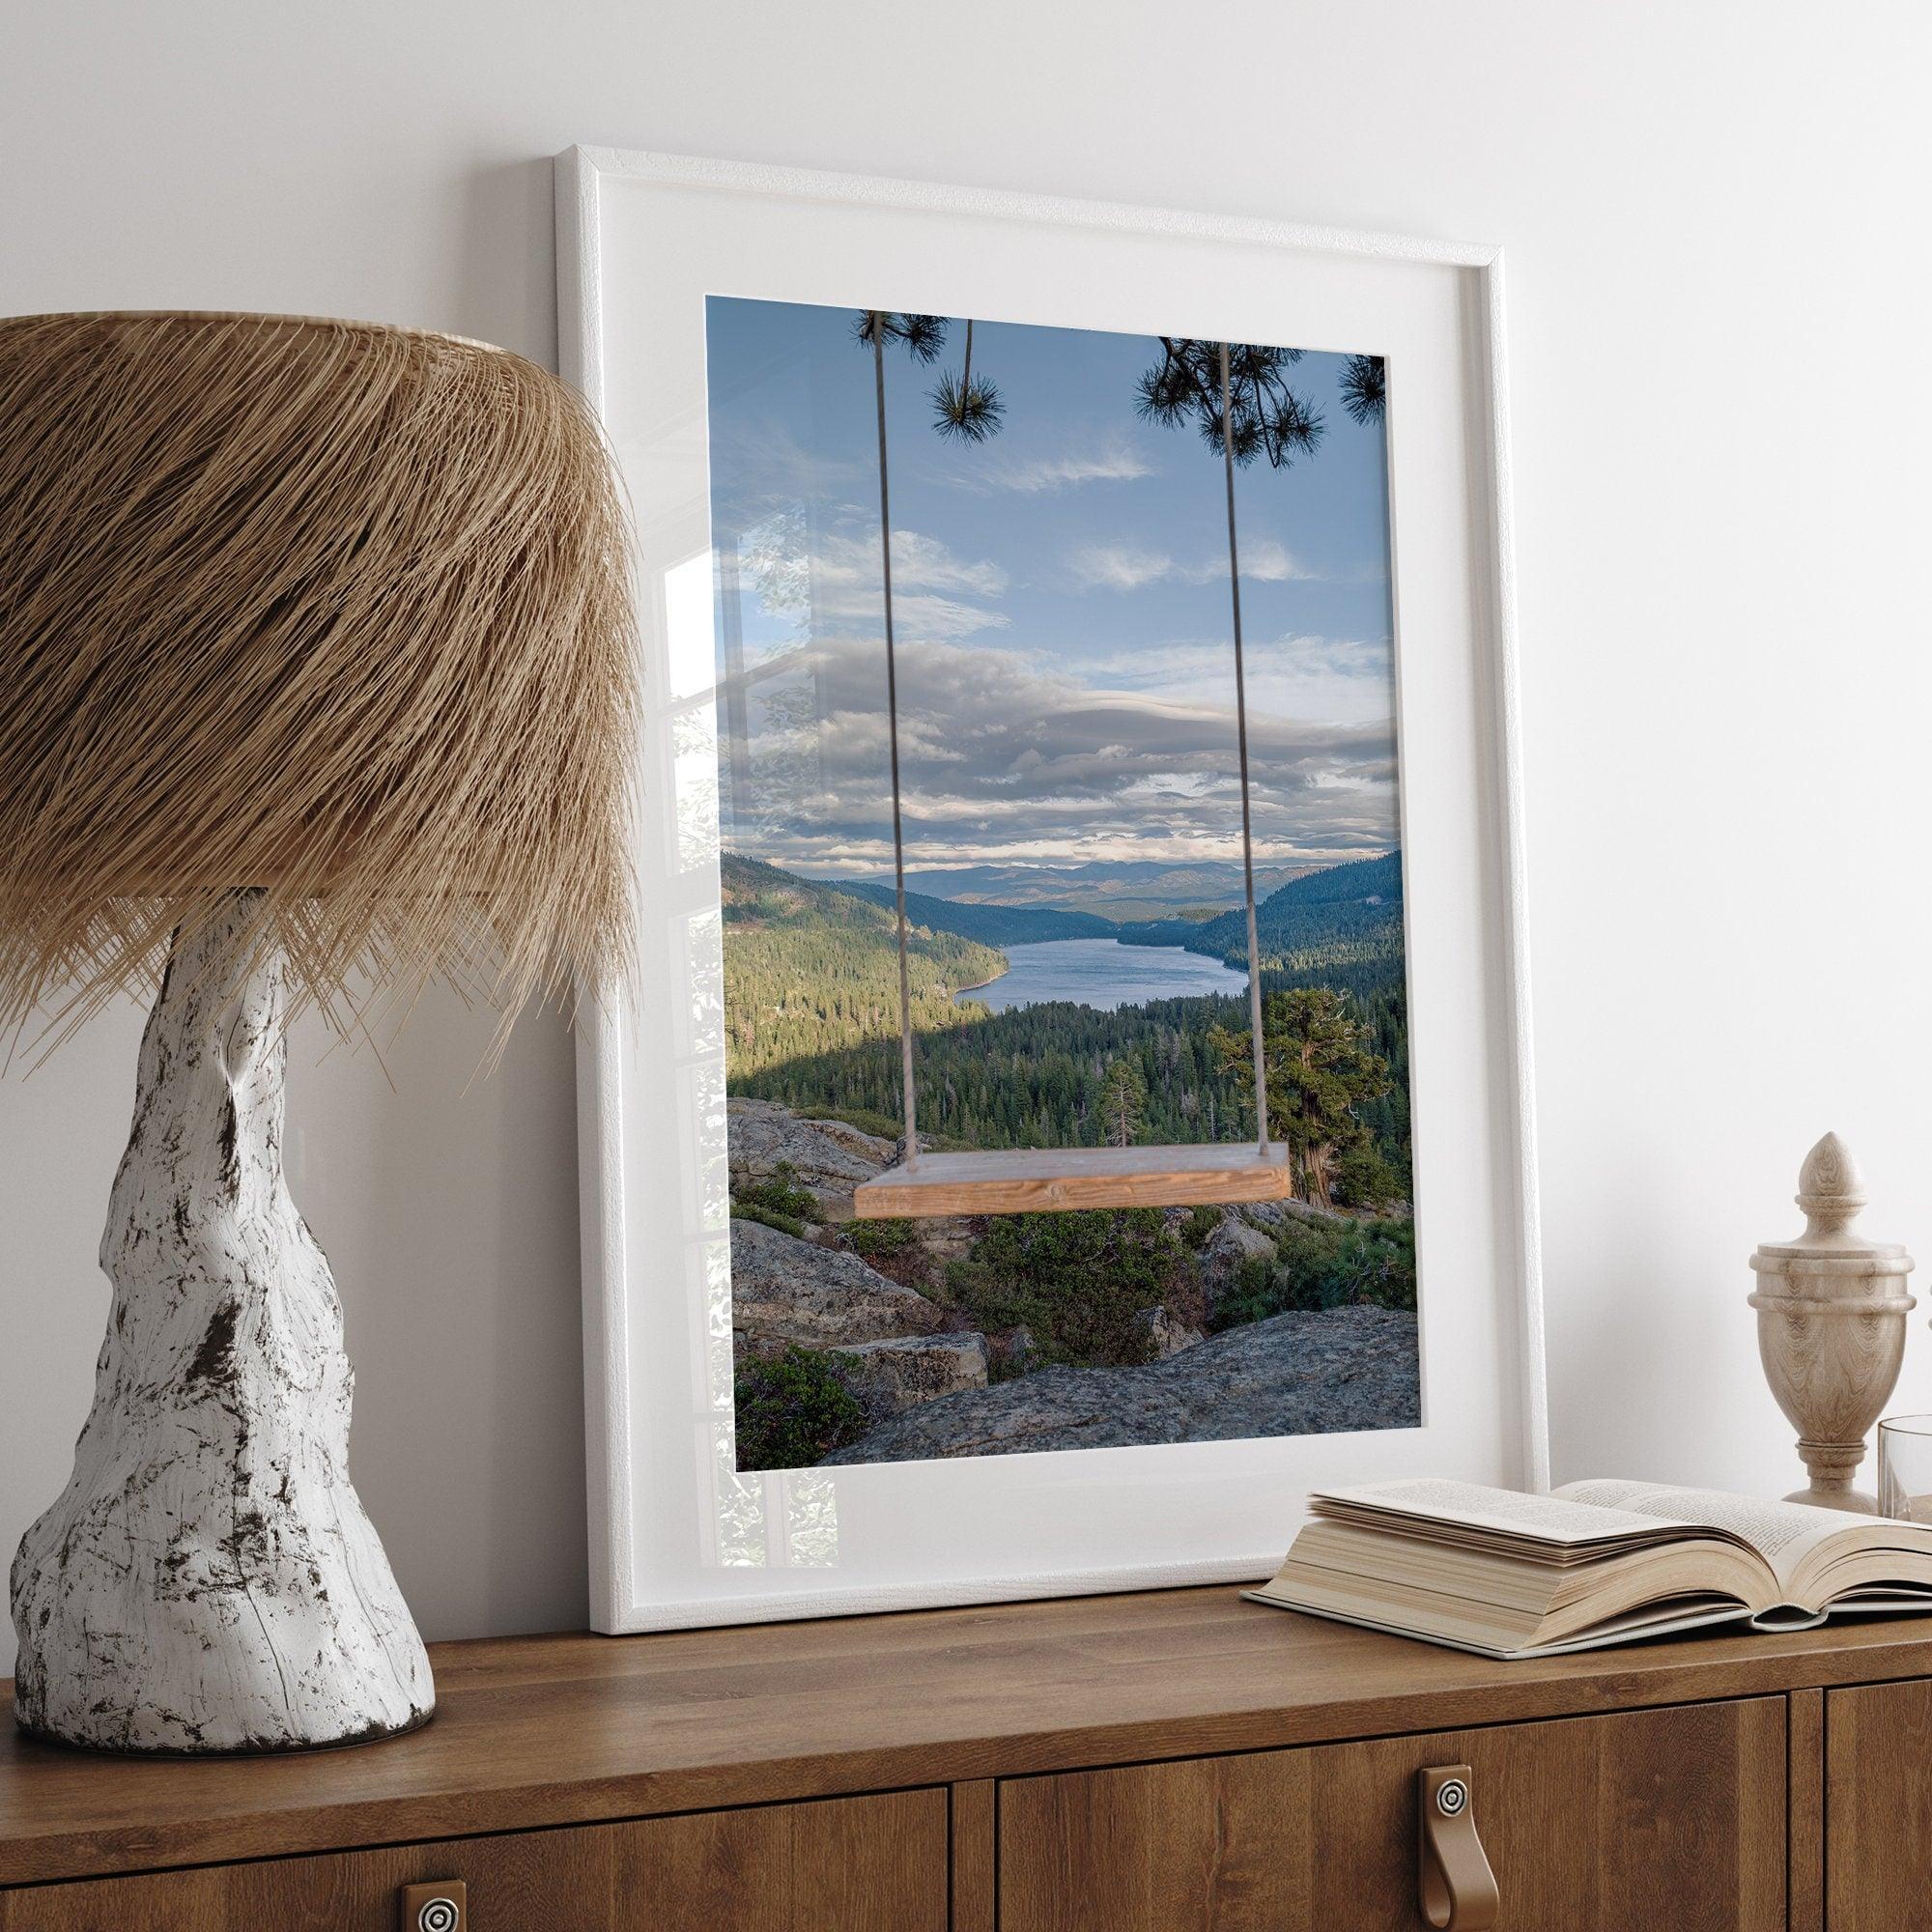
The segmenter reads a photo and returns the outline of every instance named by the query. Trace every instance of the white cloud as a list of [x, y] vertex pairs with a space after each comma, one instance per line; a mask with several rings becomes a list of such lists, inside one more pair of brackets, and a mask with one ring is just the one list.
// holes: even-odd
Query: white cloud
[[1055, 492], [1095, 482], [1132, 481], [1153, 473], [1152, 466], [1124, 443], [1119, 441], [1081, 452], [1063, 451], [1034, 456], [1010, 456], [981, 465], [975, 475], [975, 485], [1028, 494]]
[[[1225, 554], [1195, 562], [1180, 562], [1167, 554], [1126, 542], [1084, 546], [1069, 554], [1066, 562], [1076, 580], [1085, 587], [1130, 591], [1162, 580], [1203, 584], [1226, 580], [1229, 569]], [[1240, 573], [1243, 580], [1275, 582], [1312, 578], [1280, 543], [1269, 537], [1240, 545]]]
[[[965, 858], [1168, 856], [1237, 849], [1239, 815], [1233, 694], [1095, 688], [1012, 649], [930, 640], [901, 659], [899, 687], [902, 792], [909, 852]], [[875, 638], [827, 639], [798, 654], [810, 701], [796, 711], [757, 718], [744, 753], [755, 827], [734, 809], [726, 835], [779, 864], [823, 863], [824, 853], [872, 851], [889, 834], [881, 645]], [[1249, 737], [1258, 850], [1274, 857], [1381, 851], [1396, 841], [1395, 738], [1386, 714], [1344, 722], [1259, 710], [1250, 697]]]
[[[875, 524], [868, 530], [863, 512], [847, 505], [838, 527], [819, 534], [813, 548], [799, 516], [773, 518], [757, 529], [758, 546], [748, 554], [746, 579], [767, 615], [788, 620], [798, 641], [805, 643], [812, 621], [823, 627], [878, 625], [883, 615], [881, 560]], [[898, 635], [905, 639], [955, 639], [1008, 628], [1010, 619], [997, 605], [1009, 587], [1009, 574], [993, 560], [961, 557], [940, 540], [914, 529], [895, 529], [893, 540], [894, 614]]]
[[1177, 574], [1173, 557], [1125, 543], [1086, 546], [1070, 554], [1066, 561], [1077, 580], [1087, 586], [1130, 591]]
[[[1205, 693], [1233, 679], [1232, 635], [1177, 639], [1080, 657], [1083, 674], [1102, 675], [1140, 692]], [[1247, 636], [1247, 674], [1251, 680], [1259, 676], [1321, 676], [1389, 684], [1392, 677], [1392, 646], [1387, 639], [1343, 639], [1312, 634], [1288, 634], [1270, 638]]]
[[[894, 593], [905, 590], [949, 592], [992, 599], [1005, 593], [1009, 581], [1005, 571], [993, 561], [958, 558], [942, 540], [903, 527], [893, 532]], [[820, 586], [860, 584], [875, 590], [880, 582], [880, 546], [875, 532], [834, 534], [822, 539], [814, 563], [814, 582]]]
[[[895, 576], [894, 601], [895, 636], [904, 640], [934, 639], [958, 639], [989, 630], [1005, 630], [1010, 621], [1005, 613], [946, 597], [917, 592], [901, 592]], [[875, 614], [882, 609], [876, 587], [866, 614]]]
[[1239, 545], [1241, 573], [1243, 577], [1264, 582], [1280, 582], [1310, 579], [1313, 574], [1300, 566], [1281, 544], [1272, 539], [1263, 538], [1253, 543]]
[[[1350, 639], [1307, 635], [1248, 637], [1244, 672], [1250, 715], [1321, 719], [1332, 724], [1364, 724], [1390, 719], [1395, 703], [1394, 653], [1387, 638]], [[1154, 699], [1233, 702], [1234, 666], [1231, 635], [1217, 637], [1171, 639], [1080, 658], [1081, 671]]]

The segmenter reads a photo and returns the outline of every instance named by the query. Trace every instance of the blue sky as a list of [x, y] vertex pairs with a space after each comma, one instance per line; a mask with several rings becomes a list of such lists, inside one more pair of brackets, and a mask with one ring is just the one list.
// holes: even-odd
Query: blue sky
[[[974, 371], [995, 382], [1006, 410], [1000, 434], [978, 445], [938, 437], [929, 394], [940, 374], [960, 364], [965, 324], [955, 320], [933, 365], [891, 348], [886, 364], [903, 796], [909, 866], [1122, 858], [1184, 860], [1238, 857], [1238, 802], [1223, 466], [1195, 430], [1142, 422], [1134, 410], [1137, 378], [1160, 358], [1155, 337], [995, 324], [975, 326]], [[891, 869], [873, 359], [851, 333], [856, 311], [713, 297], [707, 305], [713, 541], [718, 553], [722, 806], [725, 845], [820, 875]], [[1261, 459], [1236, 474], [1257, 856], [1273, 861], [1327, 861], [1389, 849], [1397, 840], [1384, 431], [1350, 420], [1336, 393], [1343, 356], [1309, 354], [1289, 376], [1325, 421], [1320, 449], [1280, 470]]]

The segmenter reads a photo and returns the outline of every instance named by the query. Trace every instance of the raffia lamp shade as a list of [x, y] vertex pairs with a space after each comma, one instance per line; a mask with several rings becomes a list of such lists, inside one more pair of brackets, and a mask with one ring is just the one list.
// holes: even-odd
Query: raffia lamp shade
[[600, 432], [577, 396], [519, 356], [439, 335], [342, 322], [214, 314], [108, 314], [0, 320], [0, 1026], [57, 1041], [121, 989], [158, 987], [141, 1046], [133, 1128], [113, 1187], [100, 1258], [114, 1293], [91, 1409], [65, 1492], [24, 1535], [11, 1571], [17, 1721], [42, 1736], [101, 1749], [196, 1754], [356, 1743], [412, 1729], [435, 1706], [426, 1653], [348, 1472], [351, 1376], [331, 1271], [287, 1191], [280, 1155], [288, 1013], [312, 1002], [347, 1030], [385, 992], [407, 1002], [440, 974], [513, 1014], [532, 992], [613, 986], [629, 955], [631, 777], [639, 706], [625, 518]]
[[0, 1022], [18, 1021], [51, 997], [75, 1018], [124, 987], [156, 982], [172, 931], [203, 928], [236, 887], [261, 887], [247, 936], [287, 952], [292, 996], [345, 1019], [344, 992], [374, 983], [409, 992], [443, 973], [515, 1009], [534, 990], [611, 981], [623, 967], [630, 932], [626, 823], [637, 688], [622, 507], [597, 426], [577, 395], [523, 357], [448, 336], [331, 320], [155, 312], [0, 320]]

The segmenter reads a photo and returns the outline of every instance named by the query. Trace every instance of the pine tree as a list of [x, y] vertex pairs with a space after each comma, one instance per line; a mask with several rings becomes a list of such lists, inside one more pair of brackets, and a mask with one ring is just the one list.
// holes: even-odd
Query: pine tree
[[1131, 1145], [1144, 1126], [1148, 1089], [1137, 1060], [1124, 1057], [1115, 1060], [1108, 1069], [1102, 1087], [1100, 1103], [1103, 1131], [1107, 1145], [1125, 1149]]
[[973, 442], [984, 441], [1000, 430], [1005, 408], [995, 384], [982, 375], [977, 378], [973, 374], [974, 321], [966, 319], [963, 364], [960, 376], [944, 375], [929, 396], [935, 412], [933, 427], [943, 436]]
[[[1317, 985], [1272, 994], [1264, 1004], [1264, 1036], [1270, 1132], [1289, 1148], [1291, 1170], [1299, 1198], [1322, 1208], [1333, 1207], [1335, 1187], [1345, 1161], [1374, 1154], [1374, 1140], [1360, 1110], [1384, 1096], [1391, 1086], [1388, 1064], [1373, 1052], [1368, 1029], [1353, 1016], [1343, 995]], [[1216, 1026], [1210, 1037], [1226, 1067], [1253, 1067], [1251, 1036]]]

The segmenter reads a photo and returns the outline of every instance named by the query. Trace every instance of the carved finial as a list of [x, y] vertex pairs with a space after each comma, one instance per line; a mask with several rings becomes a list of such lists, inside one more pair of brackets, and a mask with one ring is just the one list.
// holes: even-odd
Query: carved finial
[[1806, 1488], [1787, 1499], [1870, 1515], [1878, 1506], [1872, 1497], [1852, 1488], [1853, 1476], [1864, 1454], [1864, 1436], [1892, 1392], [1902, 1356], [1906, 1316], [1915, 1302], [1904, 1287], [1914, 1263], [1900, 1244], [1874, 1241], [1851, 1227], [1866, 1198], [1862, 1178], [1844, 1142], [1829, 1132], [1810, 1151], [1801, 1167], [1798, 1203], [1807, 1215], [1807, 1228], [1795, 1241], [1762, 1244], [1750, 1257], [1758, 1287], [1749, 1300], [1757, 1313], [1760, 1352], [1774, 1394], [1799, 1435], [1798, 1449], [1810, 1476]]
[[1796, 1201], [1810, 1222], [1806, 1235], [1835, 1233], [1844, 1230], [1867, 1203], [1862, 1177], [1848, 1148], [1834, 1132], [1827, 1132], [1811, 1149], [1801, 1168]]

